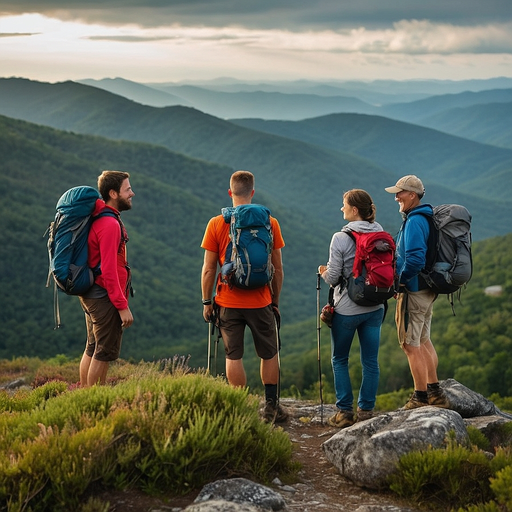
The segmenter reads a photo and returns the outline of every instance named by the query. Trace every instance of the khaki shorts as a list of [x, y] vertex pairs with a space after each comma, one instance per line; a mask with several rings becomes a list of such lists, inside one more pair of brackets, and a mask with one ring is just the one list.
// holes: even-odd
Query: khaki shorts
[[87, 337], [85, 353], [90, 357], [94, 357], [97, 361], [110, 362], [119, 358], [123, 331], [121, 319], [118, 311], [107, 296], [99, 298], [88, 298], [80, 297], [80, 302], [85, 314], [87, 333]]
[[272, 359], [277, 353], [278, 342], [277, 329], [274, 313], [271, 305], [263, 308], [247, 309], [241, 309], [220, 307], [219, 314], [219, 326], [225, 349], [226, 358], [230, 360], [237, 360], [242, 359], [244, 352], [244, 334], [246, 325], [250, 328], [254, 342], [255, 349], [257, 354], [260, 358], [265, 360]]
[[430, 340], [430, 332], [433, 304], [438, 295], [430, 289], [426, 289], [416, 292], [407, 292], [398, 294], [397, 300], [395, 317], [397, 329], [398, 338], [400, 346], [406, 344], [415, 347]]

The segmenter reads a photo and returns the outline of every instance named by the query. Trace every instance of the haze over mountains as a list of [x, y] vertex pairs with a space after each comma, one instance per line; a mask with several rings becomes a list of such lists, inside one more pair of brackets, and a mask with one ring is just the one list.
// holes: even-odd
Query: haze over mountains
[[[207, 220], [230, 202], [227, 191], [230, 172], [243, 167], [256, 174], [256, 202], [266, 203], [281, 222], [286, 243], [284, 251], [286, 284], [281, 301], [285, 325], [315, 316], [315, 274], [318, 264], [325, 263], [332, 234], [344, 223], [340, 209], [343, 191], [355, 187], [367, 189], [375, 199], [378, 220], [394, 235], [401, 221], [394, 198], [383, 190], [404, 174], [417, 173], [427, 186], [426, 201], [436, 204], [451, 202], [463, 204], [472, 212], [474, 241], [511, 233], [512, 137], [501, 116], [510, 106], [510, 89], [495, 89], [504, 82], [490, 82], [469, 94], [453, 89], [454, 84], [430, 84], [446, 94], [426, 99], [428, 84], [393, 84], [366, 85], [351, 104], [376, 109], [379, 114], [346, 111], [290, 121], [293, 111], [317, 105], [309, 97], [339, 101], [333, 84], [288, 84], [287, 91], [269, 83], [259, 95], [252, 84], [220, 83], [207, 85], [217, 89], [204, 93], [205, 87], [181, 87], [190, 95], [186, 99], [139, 84], [116, 80], [108, 83], [123, 84], [125, 96], [71, 81], [53, 84], [14, 78], [0, 80], [0, 115], [0, 165], [1, 216], [8, 228], [0, 233], [1, 286], [3, 290], [0, 324], [0, 357], [19, 349], [21, 354], [36, 354], [58, 340], [53, 352], [81, 349], [83, 321], [73, 302], [64, 300], [64, 317], [70, 326], [63, 332], [52, 332], [51, 300], [44, 286], [47, 256], [41, 235], [54, 214], [55, 202], [66, 189], [79, 184], [93, 185], [101, 169], [116, 168], [130, 171], [136, 195], [133, 210], [124, 215], [131, 239], [129, 247], [136, 282], [139, 317], [132, 334], [134, 340], [124, 353], [128, 357], [164, 357], [171, 337], [175, 351], [202, 354], [196, 342], [206, 334], [197, 305], [202, 252], [199, 246]], [[220, 106], [231, 103], [252, 112], [262, 109], [262, 98], [268, 98], [290, 117], [275, 120], [252, 118], [230, 120], [201, 111], [194, 101], [202, 95]], [[382, 115], [386, 108], [433, 123], [453, 123], [454, 129], [472, 131], [475, 138], [502, 138], [499, 145], [484, 143]], [[147, 90], [162, 102], [161, 106], [142, 105]], [[408, 96], [415, 98], [409, 109], [402, 102]], [[370, 102], [370, 95], [384, 103], [381, 108]], [[168, 97], [181, 104], [163, 106]], [[472, 123], [465, 123], [466, 113], [471, 114]], [[355, 92], [355, 83], [345, 86]], [[26, 319], [27, 306], [32, 316]], [[139, 103], [132, 96], [139, 94]]]
[[[236, 118], [257, 118], [275, 120], [299, 120], [335, 113], [351, 113], [374, 114], [417, 124], [485, 143], [512, 148], [512, 129], [510, 121], [510, 104], [512, 100], [512, 79], [472, 80], [458, 82], [428, 81], [399, 82], [379, 81], [370, 83], [356, 82], [321, 84], [306, 81], [247, 84], [227, 79], [197, 85], [177, 84], [141, 84], [117, 78], [100, 80], [84, 79], [79, 82], [112, 92], [146, 105], [160, 107], [177, 105], [192, 106], [203, 112], [225, 119]], [[480, 108], [475, 115], [475, 106]]]

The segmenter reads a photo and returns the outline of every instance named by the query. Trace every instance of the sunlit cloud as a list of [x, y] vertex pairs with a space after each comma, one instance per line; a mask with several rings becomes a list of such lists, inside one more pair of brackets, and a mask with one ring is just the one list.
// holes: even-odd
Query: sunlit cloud
[[512, 23], [488, 26], [460, 27], [443, 24], [435, 24], [428, 21], [405, 20], [395, 23], [392, 28], [371, 30], [362, 27], [349, 30], [335, 31], [307, 31], [299, 33], [281, 30], [256, 30], [228, 27], [223, 28], [201, 27], [169, 27], [153, 29], [143, 29], [139, 27], [118, 29], [108, 29], [117, 33], [87, 36], [92, 40], [114, 40], [126, 42], [157, 41], [170, 41], [178, 43], [203, 42], [231, 45], [251, 46], [255, 48], [294, 51], [336, 52], [347, 53], [358, 52], [379, 54], [400, 53], [412, 55], [417, 54], [496, 53], [512, 53]]
[[443, 77], [492, 76], [512, 73], [507, 68], [512, 58], [512, 23], [478, 25], [465, 27], [422, 20], [401, 20], [386, 28], [368, 28], [360, 26], [355, 28], [293, 31], [278, 29], [168, 25], [164, 27], [142, 27], [133, 23], [121, 25], [89, 24], [46, 17], [40, 14], [25, 14], [0, 18], [0, 67], [3, 75], [32, 76], [36, 72], [45, 79], [49, 76], [74, 79], [86, 77], [123, 76], [134, 81], [143, 77], [148, 81], [234, 76], [245, 78], [297, 78], [308, 76], [319, 78], [381, 78], [388, 75], [405, 78]]

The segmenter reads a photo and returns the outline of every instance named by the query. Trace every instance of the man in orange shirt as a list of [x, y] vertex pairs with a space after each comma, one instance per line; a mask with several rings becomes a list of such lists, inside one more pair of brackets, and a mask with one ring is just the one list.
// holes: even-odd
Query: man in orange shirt
[[[271, 422], [285, 422], [288, 416], [285, 410], [279, 405], [277, 393], [279, 373], [278, 337], [274, 310], [278, 310], [279, 298], [284, 278], [281, 249], [285, 245], [277, 219], [270, 217], [273, 242], [271, 257], [274, 273], [271, 282], [267, 285], [254, 289], [245, 289], [232, 286], [222, 281], [220, 272], [217, 276], [217, 267], [224, 265], [226, 252], [229, 242], [230, 224], [225, 221], [223, 215], [218, 215], [209, 221], [201, 245], [205, 252], [201, 278], [203, 317], [208, 323], [213, 317], [213, 295], [215, 287], [215, 304], [219, 307], [218, 314], [219, 327], [223, 339], [226, 356], [226, 375], [230, 385], [244, 387], [247, 383], [243, 362], [245, 326], [250, 327], [256, 351], [261, 360], [260, 373], [265, 389], [265, 407], [263, 413], [265, 420]], [[234, 207], [251, 203], [254, 193], [254, 175], [247, 171], [237, 171], [231, 176], [229, 193]]]

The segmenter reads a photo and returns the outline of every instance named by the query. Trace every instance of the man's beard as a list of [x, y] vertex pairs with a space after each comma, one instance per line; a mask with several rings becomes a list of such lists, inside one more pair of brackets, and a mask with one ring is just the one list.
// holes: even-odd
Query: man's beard
[[122, 211], [130, 210], [132, 206], [131, 202], [122, 198], [119, 198], [117, 202], [117, 210], [121, 212]]

